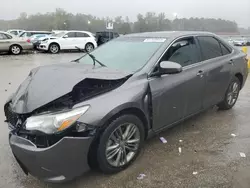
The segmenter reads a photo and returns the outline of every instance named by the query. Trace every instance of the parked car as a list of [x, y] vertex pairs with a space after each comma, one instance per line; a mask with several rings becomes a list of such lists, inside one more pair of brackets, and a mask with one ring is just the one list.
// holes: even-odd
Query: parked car
[[243, 46], [247, 45], [247, 40], [244, 38], [235, 38], [237, 39], [233, 39], [233, 44], [236, 46]]
[[250, 46], [250, 38], [247, 38], [247, 44], [245, 45]]
[[29, 39], [32, 44], [33, 44], [35, 49], [37, 49], [40, 44], [42, 40], [46, 39], [51, 35], [45, 34], [36, 34], [32, 36], [29, 38]]
[[[46, 181], [59, 182], [70, 180], [80, 175], [94, 165], [98, 167], [105, 173], [113, 173], [121, 171], [130, 165], [139, 154], [145, 140], [165, 129], [174, 125], [214, 105], [218, 105], [220, 110], [230, 110], [235, 104], [239, 94], [245, 83], [248, 74], [246, 56], [243, 52], [234, 48], [216, 35], [205, 32], [153, 32], [126, 35], [113, 40], [72, 62], [39, 67], [32, 70], [27, 78], [9, 99], [4, 106], [5, 117], [10, 129], [9, 141], [13, 154], [24, 171], [42, 179]], [[73, 36], [70, 32], [60, 36], [67, 36]]]
[[19, 34], [25, 31], [26, 30], [11, 29], [13, 30], [8, 30], [7, 33], [11, 33], [10, 34], [18, 36]]
[[103, 31], [99, 31], [101, 32], [96, 32], [96, 35], [95, 35], [98, 46], [103, 44], [115, 38], [119, 37], [119, 34], [115, 32]]
[[39, 45], [38, 49], [43, 51], [47, 51], [54, 54], [59, 52], [61, 50], [75, 50], [77, 49], [76, 46], [80, 48], [84, 49], [89, 52], [90, 52], [95, 48], [97, 47], [97, 42], [96, 44], [95, 38], [92, 34], [92, 33], [85, 31], [66, 31], [68, 32], [63, 32], [56, 34], [52, 35], [46, 40], [41, 41], [40, 45]]
[[20, 32], [19, 37], [21, 37], [28, 38], [34, 35], [41, 34], [45, 34], [49, 35], [53, 33], [52, 32], [46, 31], [25, 31], [21, 33]]
[[0, 52], [9, 52], [15, 55], [19, 55], [23, 50], [33, 50], [33, 44], [28, 41], [15, 36], [10, 34], [11, 33], [4, 32], [0, 32]]

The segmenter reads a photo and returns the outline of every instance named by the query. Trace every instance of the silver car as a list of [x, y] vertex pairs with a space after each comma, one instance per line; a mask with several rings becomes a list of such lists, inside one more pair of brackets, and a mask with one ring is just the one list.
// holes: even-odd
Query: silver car
[[20, 53], [24, 50], [33, 50], [33, 44], [28, 40], [23, 39], [10, 34], [6, 32], [0, 32], [0, 52], [9, 52], [15, 55], [21, 54]]

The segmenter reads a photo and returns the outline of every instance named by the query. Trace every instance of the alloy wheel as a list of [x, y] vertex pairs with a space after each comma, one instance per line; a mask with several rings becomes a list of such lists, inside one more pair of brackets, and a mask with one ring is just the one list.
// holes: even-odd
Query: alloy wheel
[[58, 53], [59, 49], [59, 47], [57, 45], [53, 44], [50, 46], [50, 49], [51, 53]]
[[18, 46], [15, 45], [11, 47], [11, 52], [16, 55], [20, 53], [21, 52], [21, 48]]
[[92, 44], [87, 44], [85, 48], [87, 52], [89, 52], [93, 51], [94, 48]]
[[231, 85], [227, 94], [227, 101], [228, 105], [232, 106], [236, 101], [239, 93], [239, 86], [237, 82], [233, 82]]
[[126, 124], [121, 125], [114, 130], [110, 136], [106, 145], [106, 158], [109, 164], [114, 167], [120, 167], [125, 165], [131, 161], [138, 151], [139, 146], [140, 142], [140, 133], [138, 128], [135, 124], [128, 123]]

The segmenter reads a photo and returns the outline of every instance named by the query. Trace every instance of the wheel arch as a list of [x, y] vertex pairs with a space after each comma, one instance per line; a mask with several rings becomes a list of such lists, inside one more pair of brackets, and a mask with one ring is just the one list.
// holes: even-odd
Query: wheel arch
[[11, 47], [15, 45], [20, 47], [21, 50], [23, 50], [23, 48], [20, 44], [16, 43], [14, 43], [9, 46], [9, 50], [11, 50]]
[[85, 45], [85, 49], [86, 47], [86, 45], [89, 44], [93, 45], [93, 48], [95, 48], [95, 44], [94, 46], [93, 42], [87, 42]]
[[242, 89], [243, 83], [243, 75], [240, 73], [236, 73], [235, 76], [236, 77], [239, 79], [241, 86], [240, 84], [240, 89]]
[[61, 47], [60, 44], [57, 42], [52, 42], [49, 44], [49, 48], [52, 44], [54, 44], [58, 45], [60, 51]]
[[97, 134], [90, 147], [90, 149], [88, 153], [88, 164], [89, 164], [91, 168], [98, 168], [98, 166], [96, 156], [96, 149], [98, 146], [100, 142], [100, 136], [103, 132], [108, 126], [111, 122], [120, 116], [127, 114], [135, 115], [137, 117], [142, 121], [144, 129], [144, 138], [146, 139], [148, 135], [149, 125], [150, 127], [149, 122], [147, 118], [145, 113], [139, 108], [132, 104], [128, 103], [127, 103], [116, 108], [106, 115], [100, 124], [101, 126], [96, 133]]

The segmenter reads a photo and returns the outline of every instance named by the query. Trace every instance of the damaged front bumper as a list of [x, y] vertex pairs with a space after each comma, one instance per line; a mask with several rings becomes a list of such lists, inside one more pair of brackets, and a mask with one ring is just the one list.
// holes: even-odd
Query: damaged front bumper
[[24, 138], [11, 133], [10, 132], [9, 138], [9, 142], [13, 153], [19, 164], [26, 174], [30, 174], [43, 180], [49, 182], [62, 182], [71, 180], [81, 175], [85, 172], [89, 170], [88, 158], [88, 154], [90, 146], [93, 140], [93, 137], [65, 137], [55, 144], [49, 147], [45, 148], [37, 148], [35, 144], [28, 140]]

